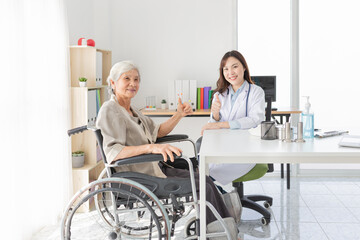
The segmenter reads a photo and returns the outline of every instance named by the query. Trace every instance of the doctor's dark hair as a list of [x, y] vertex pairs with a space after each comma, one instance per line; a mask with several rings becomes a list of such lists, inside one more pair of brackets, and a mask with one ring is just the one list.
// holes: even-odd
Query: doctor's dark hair
[[226, 53], [225, 54], [221, 60], [220, 65], [219, 72], [220, 74], [219, 78], [217, 82], [217, 87], [213, 92], [213, 94], [217, 92], [221, 94], [225, 92], [228, 88], [230, 84], [225, 78], [224, 76], [223, 69], [225, 65], [228, 58], [233, 57], [237, 59], [238, 59], [245, 69], [244, 74], [244, 80], [245, 80], [250, 84], [254, 84], [254, 83], [251, 79], [248, 66], [246, 61], [242, 54], [235, 50], [233, 50]]

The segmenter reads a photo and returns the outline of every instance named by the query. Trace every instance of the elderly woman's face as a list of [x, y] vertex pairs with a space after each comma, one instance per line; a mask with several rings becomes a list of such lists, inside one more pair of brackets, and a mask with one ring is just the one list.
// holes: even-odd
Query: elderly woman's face
[[139, 74], [137, 70], [134, 69], [129, 71], [122, 74], [116, 83], [112, 81], [111, 82], [112, 87], [114, 90], [114, 92], [117, 97], [128, 98], [133, 98], [137, 93], [138, 92], [140, 79]]

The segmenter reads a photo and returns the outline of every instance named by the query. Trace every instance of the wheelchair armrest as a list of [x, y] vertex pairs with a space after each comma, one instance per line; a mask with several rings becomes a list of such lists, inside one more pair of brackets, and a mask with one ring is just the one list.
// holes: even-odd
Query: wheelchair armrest
[[[110, 165], [119, 166], [127, 164], [132, 164], [148, 162], [159, 161], [163, 161], [163, 156], [160, 154], [143, 154], [141, 155], [140, 155], [124, 159], [115, 160], [117, 161], [115, 162], [114, 162]], [[178, 158], [182, 157], [180, 156], [178, 156], [174, 154], [173, 154], [175, 159]], [[170, 158], [167, 159], [170, 161]]]
[[188, 135], [182, 134], [171, 134], [173, 135], [168, 135], [157, 139], [156, 142], [156, 143], [160, 143], [173, 141], [177, 141], [181, 140], [188, 139]]

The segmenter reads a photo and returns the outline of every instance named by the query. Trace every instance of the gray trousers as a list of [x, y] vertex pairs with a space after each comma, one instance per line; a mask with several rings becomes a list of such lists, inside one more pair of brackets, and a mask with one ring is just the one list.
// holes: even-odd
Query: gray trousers
[[[217, 188], [214, 184], [210, 177], [206, 176], [206, 200], [212, 204], [218, 212], [222, 218], [231, 217], [222, 197]], [[167, 177], [170, 177], [189, 178], [190, 181], [190, 173], [188, 170], [173, 168], [162, 168], [162, 170]], [[209, 208], [206, 208], [206, 223], [208, 224], [216, 220], [217, 220], [212, 212]], [[195, 179], [198, 198], [199, 196], [199, 174], [195, 172]]]

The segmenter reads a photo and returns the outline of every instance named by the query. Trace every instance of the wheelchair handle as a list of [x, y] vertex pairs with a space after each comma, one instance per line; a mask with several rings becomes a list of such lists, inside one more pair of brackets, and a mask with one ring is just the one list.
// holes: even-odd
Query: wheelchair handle
[[88, 129], [87, 125], [85, 125], [83, 126], [71, 129], [67, 131], [69, 137], [70, 136], [74, 134], [78, 134], [77, 133], [83, 132], [83, 131]]

